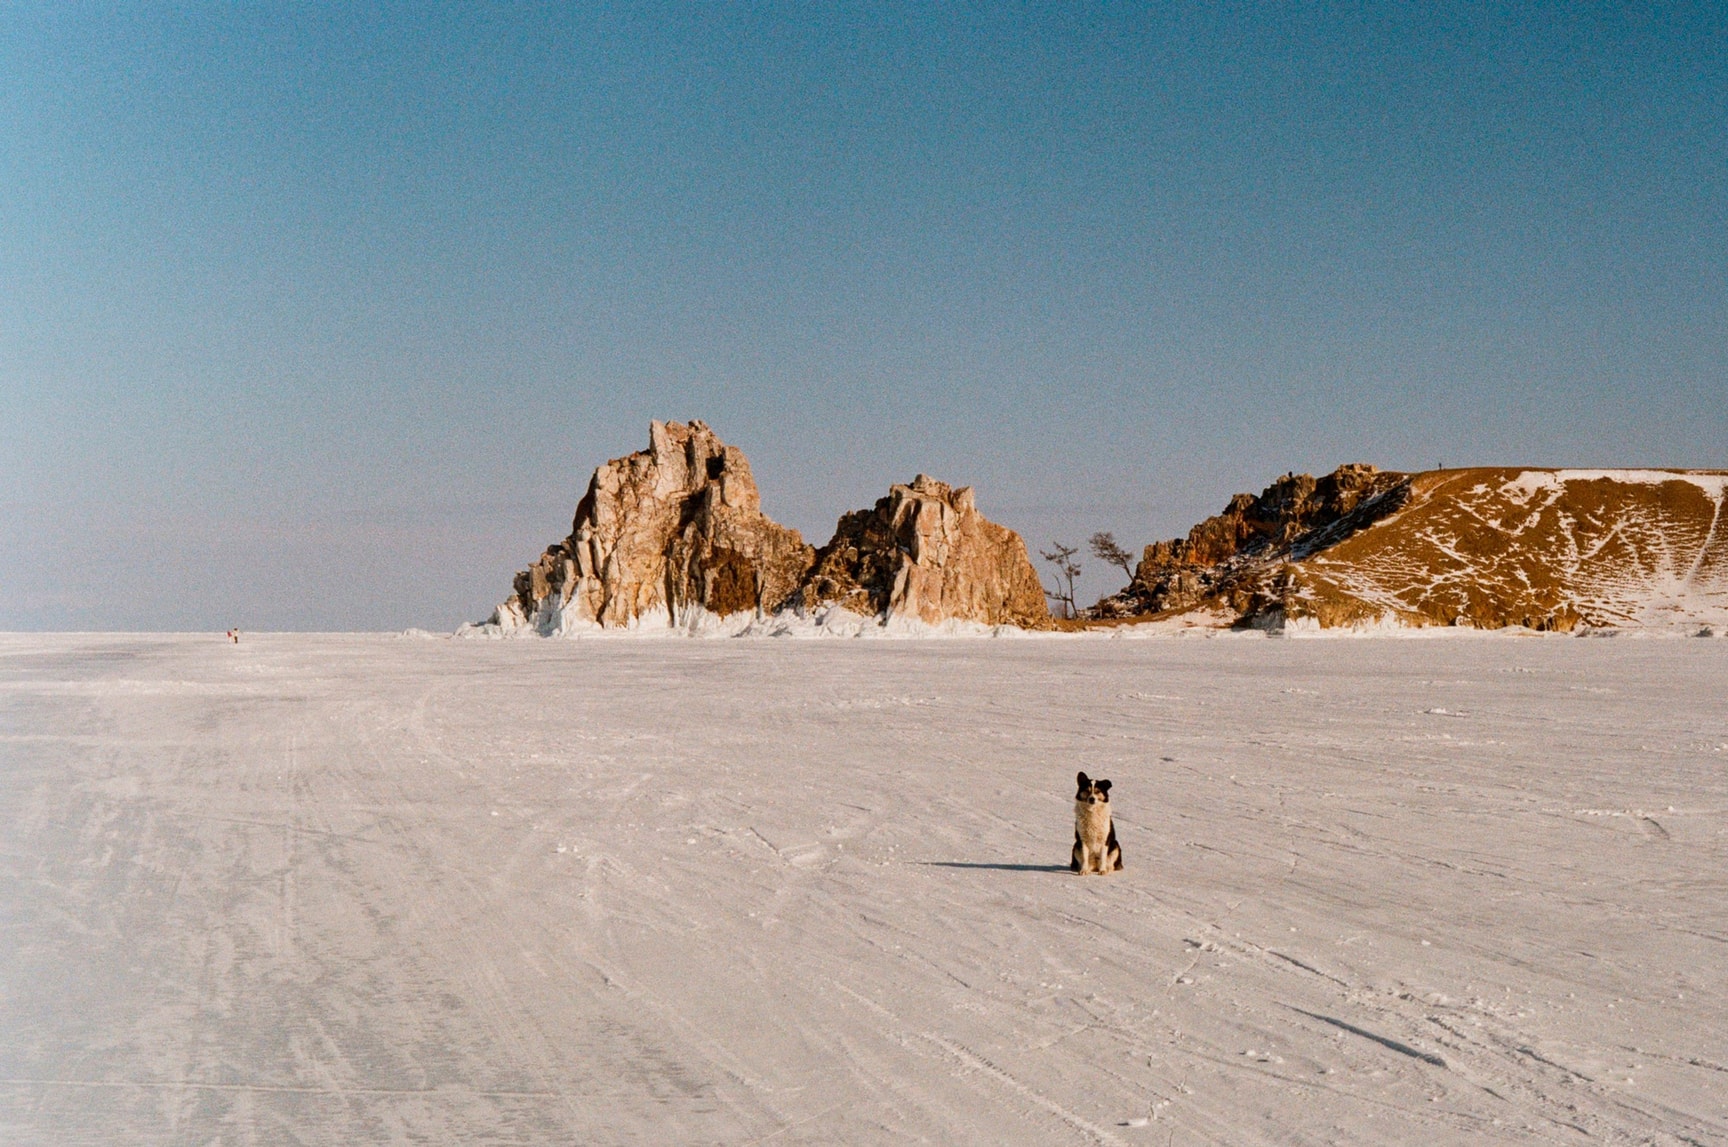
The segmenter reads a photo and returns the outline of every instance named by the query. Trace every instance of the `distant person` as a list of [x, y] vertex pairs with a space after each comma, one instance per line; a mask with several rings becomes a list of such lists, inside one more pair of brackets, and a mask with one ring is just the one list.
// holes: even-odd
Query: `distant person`
[[238, 630], [231, 628], [228, 632], [228, 636], [233, 644], [238, 644], [239, 637]]

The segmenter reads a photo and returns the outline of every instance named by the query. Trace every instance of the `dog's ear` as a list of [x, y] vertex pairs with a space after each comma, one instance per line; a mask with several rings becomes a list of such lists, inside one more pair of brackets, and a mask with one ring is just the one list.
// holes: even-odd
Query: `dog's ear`
[[1098, 789], [1107, 794], [1111, 786], [1112, 782], [1106, 779], [1095, 782]]
[[1090, 783], [1086, 773], [1084, 771], [1080, 771], [1077, 776], [1077, 784], [1080, 789], [1085, 789]]

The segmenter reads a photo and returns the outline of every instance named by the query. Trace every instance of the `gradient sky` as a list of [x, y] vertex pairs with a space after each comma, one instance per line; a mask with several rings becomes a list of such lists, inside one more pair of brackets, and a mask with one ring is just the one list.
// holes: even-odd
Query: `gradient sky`
[[[486, 615], [524, 565], [563, 533], [593, 467], [646, 444], [648, 419], [703, 419], [750, 456], [769, 515], [825, 542], [837, 517], [920, 471], [978, 488], [980, 508], [1042, 545], [1108, 528], [1131, 546], [1182, 533], [1237, 491], [1357, 459], [1400, 470], [1473, 464], [1728, 466], [1728, 7], [1698, 6], [1164, 5], [378, 5], [8, 5], [0, 25], [0, 629], [445, 629]], [[1092, 596], [1121, 582], [1087, 563]]]

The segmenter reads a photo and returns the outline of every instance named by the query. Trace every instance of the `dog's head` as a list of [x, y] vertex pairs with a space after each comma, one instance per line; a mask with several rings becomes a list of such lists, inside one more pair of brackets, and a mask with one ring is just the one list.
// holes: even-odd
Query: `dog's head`
[[1078, 789], [1076, 798], [1077, 802], [1094, 804], [1108, 803], [1109, 797], [1108, 793], [1112, 782], [1106, 779], [1093, 781], [1082, 770], [1077, 777]]

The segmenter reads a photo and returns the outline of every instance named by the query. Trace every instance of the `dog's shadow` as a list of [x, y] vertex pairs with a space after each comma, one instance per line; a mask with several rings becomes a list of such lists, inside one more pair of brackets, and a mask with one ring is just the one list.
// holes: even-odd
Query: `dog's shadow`
[[962, 869], [1026, 872], [1068, 873], [1072, 870], [1070, 865], [1001, 863], [957, 862], [926, 861], [917, 863], [928, 866]]

